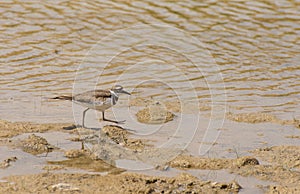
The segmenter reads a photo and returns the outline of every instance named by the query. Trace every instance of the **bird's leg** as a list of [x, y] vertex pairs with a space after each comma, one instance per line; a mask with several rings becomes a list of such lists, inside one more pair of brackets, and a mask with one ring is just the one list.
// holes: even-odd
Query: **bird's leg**
[[112, 122], [117, 124], [121, 124], [125, 122], [125, 120], [121, 121], [117, 121], [108, 119], [106, 119], [104, 115], [104, 110], [102, 113], [103, 121], [105, 121]]
[[85, 128], [84, 123], [85, 116], [86, 112], [90, 109], [88, 107], [87, 109], [83, 111], [82, 125], [83, 128]]

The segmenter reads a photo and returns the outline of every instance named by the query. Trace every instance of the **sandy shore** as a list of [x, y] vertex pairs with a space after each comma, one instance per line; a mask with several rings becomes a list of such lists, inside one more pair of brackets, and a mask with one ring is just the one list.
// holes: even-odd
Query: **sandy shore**
[[[60, 192], [64, 191], [70, 193], [162, 193], [180, 193], [184, 192], [193, 193], [211, 193], [215, 192], [226, 193], [237, 193], [243, 190], [243, 185], [235, 181], [223, 182], [219, 182], [215, 180], [202, 180], [190, 174], [188, 170], [192, 169], [213, 170], [225, 170], [230, 173], [246, 177], [252, 177], [264, 181], [270, 181], [274, 183], [260, 188], [266, 193], [300, 193], [300, 162], [299, 158], [300, 154], [300, 146], [277, 146], [254, 150], [246, 157], [238, 157], [234, 159], [218, 158], [204, 158], [192, 156], [187, 153], [182, 153], [162, 166], [157, 166], [158, 171], [164, 172], [173, 169], [177, 169], [181, 172], [175, 176], [171, 177], [162, 176], [158, 175], [154, 176], [131, 172], [125, 170], [117, 167], [102, 160], [103, 153], [107, 158], [108, 154], [103, 152], [95, 152], [90, 149], [71, 149], [67, 150], [50, 144], [47, 139], [31, 133], [43, 133], [55, 132], [69, 133], [71, 141], [83, 141], [82, 136], [78, 136], [78, 131], [90, 137], [97, 133], [91, 130], [79, 128], [71, 130], [65, 130], [74, 127], [72, 124], [39, 124], [19, 122], [16, 123], [0, 120], [0, 145], [15, 149], [21, 149], [24, 153], [28, 153], [36, 156], [43, 153], [47, 154], [51, 152], [62, 152], [65, 156], [65, 160], [55, 161], [48, 161], [44, 165], [43, 172], [35, 174], [8, 175], [1, 178], [0, 187], [0, 193], [41, 193]], [[151, 149], [158, 150], [145, 140], [131, 138], [129, 131], [117, 126], [105, 126], [101, 132], [102, 142], [109, 142], [123, 147], [128, 151], [128, 155], [136, 153], [151, 153]], [[14, 168], [18, 160], [16, 156], [11, 155], [3, 159], [0, 164], [0, 171], [10, 168]], [[24, 133], [30, 133], [27, 137], [21, 140], [14, 139], [13, 137]], [[86, 172], [68, 173], [68, 169], [88, 170]], [[112, 161], [119, 153], [109, 155]], [[100, 144], [102, 150], [107, 149], [105, 144]], [[91, 172], [102, 172], [102, 174], [91, 174]], [[66, 171], [61, 172], [62, 168]]]

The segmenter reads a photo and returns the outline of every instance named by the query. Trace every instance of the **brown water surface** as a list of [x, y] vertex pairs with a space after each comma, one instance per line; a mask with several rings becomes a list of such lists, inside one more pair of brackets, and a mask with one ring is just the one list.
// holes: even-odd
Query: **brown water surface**
[[183, 101], [196, 101], [221, 104], [223, 108], [228, 106], [232, 111], [249, 112], [264, 111], [273, 113], [288, 120], [299, 116], [300, 92], [300, 6], [299, 1], [207, 1], [203, 2], [193, 1], [174, 2], [176, 1], [155, 2], [146, 0], [140, 1], [27, 1], [12, 0], [0, 2], [0, 77], [0, 118], [12, 120], [28, 120], [42, 122], [70, 121], [73, 117], [68, 103], [48, 102], [45, 98], [60, 94], [79, 92], [97, 87], [110, 88], [114, 82], [122, 83], [137, 96], [174, 100], [179, 98]]

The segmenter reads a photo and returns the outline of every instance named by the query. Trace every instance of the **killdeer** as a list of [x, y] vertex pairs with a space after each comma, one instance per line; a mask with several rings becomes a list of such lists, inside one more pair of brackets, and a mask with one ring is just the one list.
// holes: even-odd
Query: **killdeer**
[[84, 122], [86, 112], [90, 109], [93, 109], [102, 112], [102, 116], [104, 121], [107, 121], [115, 123], [122, 123], [126, 121], [116, 121], [108, 119], [105, 118], [104, 114], [105, 110], [106, 110], [116, 104], [119, 98], [119, 94], [124, 94], [131, 95], [129, 92], [125, 91], [121, 85], [117, 85], [112, 88], [113, 89], [107, 90], [101, 90], [101, 89], [89, 91], [72, 96], [60, 96], [52, 98], [50, 99], [68, 100], [88, 108], [83, 111], [82, 123], [82, 127], [86, 128], [85, 127]]

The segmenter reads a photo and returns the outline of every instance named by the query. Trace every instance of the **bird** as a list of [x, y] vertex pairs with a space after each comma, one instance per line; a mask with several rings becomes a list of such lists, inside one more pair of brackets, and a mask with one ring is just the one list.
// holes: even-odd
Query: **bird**
[[116, 104], [119, 98], [119, 95], [124, 94], [131, 95], [129, 92], [125, 91], [121, 85], [116, 85], [111, 89], [107, 90], [99, 89], [88, 91], [72, 96], [68, 96], [64, 95], [55, 97], [50, 99], [66, 100], [71, 101], [84, 107], [88, 107], [83, 111], [82, 118], [82, 128], [86, 128], [84, 124], [85, 116], [86, 112], [90, 109], [92, 109], [103, 112], [102, 113], [103, 122], [104, 121], [112, 122], [118, 124], [126, 122], [124, 121], [118, 121], [107, 119], [105, 118], [104, 113], [105, 111]]

